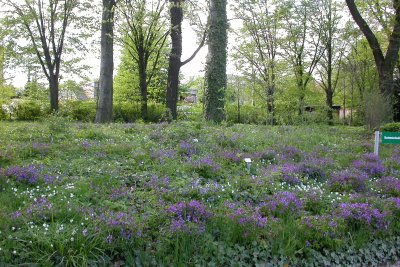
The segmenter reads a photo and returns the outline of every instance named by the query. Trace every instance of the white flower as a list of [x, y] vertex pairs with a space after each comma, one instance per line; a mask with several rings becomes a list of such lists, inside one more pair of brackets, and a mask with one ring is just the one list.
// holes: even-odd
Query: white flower
[[71, 237], [70, 241], [71, 240], [72, 243], [74, 241], [74, 237]]
[[14, 250], [13, 253], [15, 256], [17, 254], [16, 250]]

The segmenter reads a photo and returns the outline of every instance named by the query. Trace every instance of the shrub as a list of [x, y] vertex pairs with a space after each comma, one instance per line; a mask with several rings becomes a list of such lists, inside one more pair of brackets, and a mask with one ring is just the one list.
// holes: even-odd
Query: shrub
[[39, 118], [44, 115], [44, 113], [41, 106], [39, 102], [35, 101], [20, 101], [17, 105], [17, 107], [15, 111], [15, 113], [17, 120], [35, 120]]
[[381, 94], [376, 90], [375, 90], [365, 95], [363, 104], [365, 124], [369, 129], [374, 129], [378, 127], [383, 122], [388, 120], [392, 114], [391, 113], [391, 104], [390, 106], [391, 101]]
[[124, 102], [116, 102], [113, 107], [113, 111], [114, 121], [119, 122], [134, 122], [140, 118], [140, 109], [139, 105], [136, 105], [126, 101]]
[[0, 101], [0, 120], [6, 120], [8, 117], [9, 119], [9, 117], [6, 111], [7, 109], [7, 104]]
[[[134, 122], [141, 119], [140, 105], [128, 102], [118, 102], [114, 104], [113, 111], [114, 120], [118, 122]], [[166, 113], [166, 109], [162, 103], [148, 102], [148, 112], [146, 120], [148, 122], [154, 122], [156, 123], [162, 121]]]
[[229, 122], [237, 123], [252, 124], [265, 124], [267, 116], [267, 113], [265, 108], [249, 106], [250, 105], [244, 105], [240, 107], [240, 122], [238, 119], [238, 114], [237, 105], [232, 105], [232, 104], [226, 106], [226, 120]]
[[392, 123], [388, 123], [384, 125], [380, 128], [382, 132], [400, 132], [400, 122], [394, 122]]
[[94, 121], [95, 117], [96, 109], [96, 103], [92, 101], [68, 101], [70, 102], [66, 102], [61, 113], [61, 115], [68, 117], [72, 118], [70, 119], [86, 122], [90, 122]]

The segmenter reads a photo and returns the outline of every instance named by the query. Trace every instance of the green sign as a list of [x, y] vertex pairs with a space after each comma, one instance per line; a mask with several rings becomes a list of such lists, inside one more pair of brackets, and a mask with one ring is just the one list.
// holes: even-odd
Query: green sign
[[400, 144], [400, 132], [382, 132], [382, 144]]

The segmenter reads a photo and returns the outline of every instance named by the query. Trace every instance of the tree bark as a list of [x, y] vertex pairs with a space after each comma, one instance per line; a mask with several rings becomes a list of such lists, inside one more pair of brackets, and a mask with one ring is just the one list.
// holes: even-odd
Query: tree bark
[[52, 112], [53, 111], [57, 111], [59, 108], [59, 77], [55, 75], [50, 75], [49, 80], [50, 98], [50, 103]]
[[226, 0], [211, 0], [210, 7], [208, 41], [208, 51], [205, 80], [206, 84], [205, 105], [205, 119], [211, 121], [218, 123], [222, 122], [225, 118], [224, 106], [225, 102], [225, 93], [227, 85], [227, 76], [226, 72], [227, 56], [227, 32], [228, 26], [227, 19]]
[[170, 111], [173, 119], [176, 120], [177, 118], [177, 106], [179, 90], [179, 75], [181, 66], [182, 46], [182, 32], [183, 10], [182, 8], [183, 0], [173, 0], [175, 1], [170, 1], [172, 6], [170, 8], [171, 26], [171, 30], [170, 34], [171, 38], [172, 46], [169, 58], [168, 79], [167, 83], [166, 102], [167, 107]]
[[384, 55], [378, 40], [367, 23], [361, 15], [358, 10], [354, 0], [346, 0], [346, 3], [353, 18], [366, 38], [373, 53], [375, 64], [378, 70], [379, 76], [379, 88], [381, 93], [387, 96], [392, 96], [393, 90], [393, 73], [398, 58], [398, 54], [400, 46], [400, 0], [393, 0], [393, 6], [395, 10], [395, 23], [389, 39], [389, 43], [386, 55]]
[[329, 33], [330, 31], [328, 39], [329, 38], [328, 42], [327, 47], [326, 46], [328, 56], [327, 65], [327, 76], [326, 101], [328, 108], [327, 115], [329, 124], [333, 124], [333, 87], [332, 83], [333, 75], [333, 65], [332, 67], [333, 61], [333, 56], [332, 37], [331, 28], [330, 26]]
[[144, 59], [140, 54], [139, 56], [139, 84], [141, 96], [141, 118], [145, 121], [147, 121], [148, 117], [148, 96], [147, 89], [148, 85], [147, 80], [147, 65]]
[[99, 96], [97, 106], [95, 122], [98, 123], [107, 123], [112, 121], [113, 111], [113, 76], [114, 64], [113, 60], [114, 18], [114, 9], [116, 4], [116, 0], [103, 0], [102, 22], [101, 31], [101, 64], [100, 69], [99, 92]]

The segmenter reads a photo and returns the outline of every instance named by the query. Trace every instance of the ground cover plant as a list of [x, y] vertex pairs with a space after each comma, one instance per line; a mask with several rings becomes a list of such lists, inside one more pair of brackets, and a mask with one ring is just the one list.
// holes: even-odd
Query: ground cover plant
[[[121, 124], [99, 125], [71, 122], [58, 118], [50, 118], [42, 123], [0, 122], [0, 265], [49, 266], [281, 266], [328, 266], [343, 265], [354, 266], [377, 265], [398, 260], [400, 241], [400, 149], [391, 146], [383, 147], [380, 158], [373, 155], [372, 134], [361, 128], [316, 126], [312, 128], [289, 126], [224, 125], [218, 126], [197, 122], [186, 122], [154, 124]], [[243, 158], [251, 158], [253, 162], [247, 169]]]

